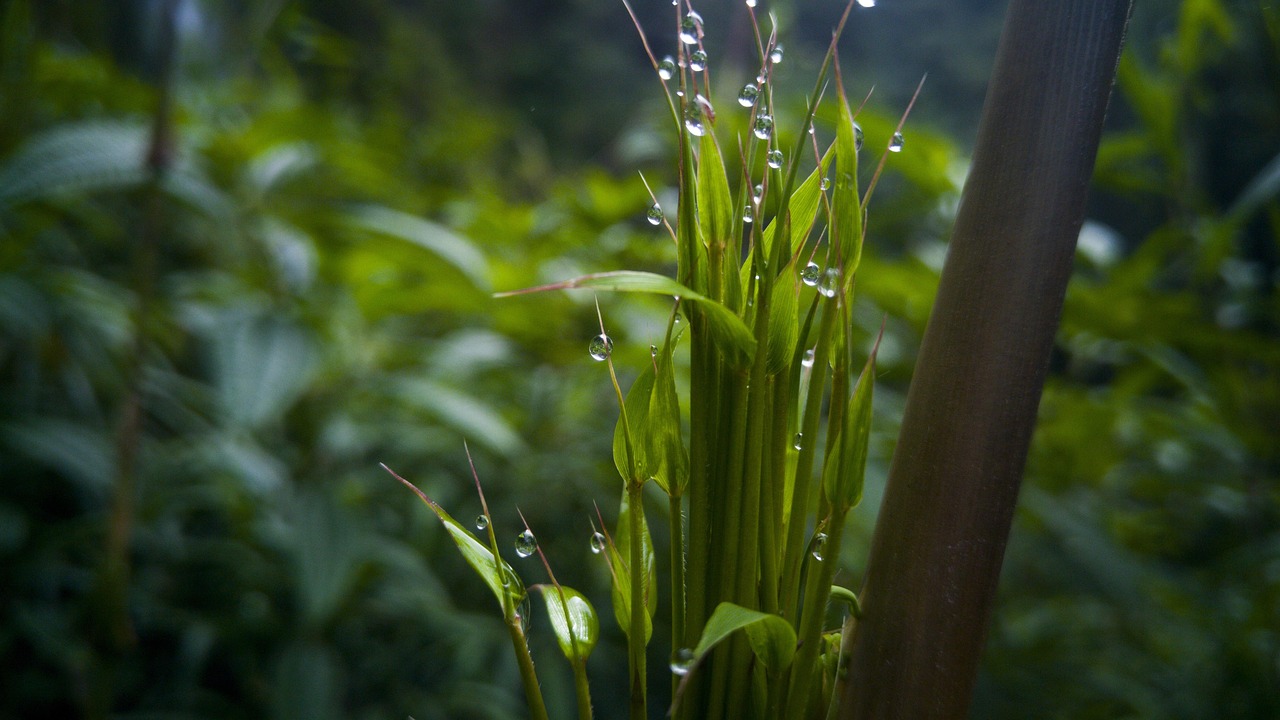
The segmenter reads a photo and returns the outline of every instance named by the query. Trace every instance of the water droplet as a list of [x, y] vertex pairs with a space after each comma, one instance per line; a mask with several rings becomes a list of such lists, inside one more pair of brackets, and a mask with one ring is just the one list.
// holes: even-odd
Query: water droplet
[[828, 268], [823, 274], [820, 280], [818, 287], [819, 292], [824, 296], [830, 298], [835, 296], [839, 283], [839, 271], [835, 268]]
[[593, 554], [599, 554], [605, 550], [607, 543], [605, 536], [600, 532], [596, 532], [591, 536], [590, 543], [590, 547]]
[[708, 57], [706, 51], [699, 50], [692, 53], [689, 61], [691, 69], [696, 72], [700, 72], [706, 69]]
[[857, 0], [859, 5], [864, 8], [870, 8], [875, 6], [877, 0]]
[[861, 150], [864, 142], [864, 132], [860, 125], [856, 123], [854, 125], [855, 149], [856, 152]]
[[802, 449], [803, 435], [801, 432], [797, 432], [794, 438], [793, 445], [794, 449], [798, 451]]
[[744, 223], [749, 223], [753, 222], [754, 218], [754, 211], [752, 205], [749, 204], [744, 207], [743, 215], [743, 219]]
[[755, 8], [757, 5], [757, 0], [746, 0], [746, 3], [747, 7], [751, 8]]
[[820, 275], [820, 268], [815, 262], [809, 262], [801, 272], [801, 278], [805, 285], [812, 287], [817, 285]]
[[756, 85], [762, 86], [766, 84], [767, 78], [765, 74], [762, 73], [757, 75], [756, 80]]
[[673, 321], [673, 325], [678, 325], [682, 323], [682, 318], [681, 316], [677, 314]]
[[901, 132], [895, 132], [887, 149], [891, 152], [901, 152], [904, 144], [904, 139]]
[[487, 516], [482, 514], [475, 517], [475, 525], [478, 530], [485, 530], [489, 524], [489, 520]]
[[769, 59], [772, 64], [777, 64], [781, 62], [783, 58], [784, 49], [782, 45], [778, 44], [770, 51]]
[[760, 139], [767, 140], [772, 134], [774, 123], [772, 116], [765, 114], [761, 114], [757, 116], [753, 129], [755, 136]]
[[671, 56], [667, 56], [658, 64], [658, 73], [661, 79], [665, 80], [669, 80], [674, 76], [676, 69], [676, 65], [674, 60]]
[[527, 529], [517, 536], [515, 543], [515, 550], [517, 555], [522, 558], [526, 558], [532, 555], [537, 548], [537, 541], [535, 535]]
[[762, 184], [757, 184], [753, 189], [753, 201], [758, 204], [762, 198], [764, 189]]
[[659, 204], [655, 203], [646, 211], [646, 218], [649, 224], [656, 226], [662, 223], [664, 216], [663, 212]]
[[613, 349], [613, 340], [603, 333], [593, 338], [589, 345], [589, 353], [591, 357], [597, 361], [603, 361], [609, 358]]
[[682, 22], [679, 34], [680, 41], [687, 45], [697, 45], [702, 26], [702, 18], [697, 12], [690, 10]]
[[814, 363], [814, 359], [815, 355], [813, 348], [806, 350], [806, 351], [802, 360], [802, 365], [805, 367], [812, 367]]
[[823, 553], [828, 537], [825, 533], [818, 533], [812, 540], [810, 547], [810, 552], [814, 559], [820, 562], [824, 561]]
[[781, 150], [774, 149], [767, 154], [767, 162], [769, 167], [773, 169], [777, 169], [781, 168], [783, 161], [783, 154]]
[[700, 109], [695, 105], [691, 105], [688, 110], [685, 117], [685, 126], [687, 131], [692, 135], [699, 137], [705, 135], [706, 130]]
[[738, 102], [743, 107], [749, 108], [754, 105], [759, 95], [759, 89], [757, 85], [753, 83], [748, 83], [743, 87], [738, 96]]
[[680, 648], [674, 655], [670, 663], [670, 668], [673, 674], [680, 676], [688, 674], [695, 660], [695, 656], [692, 650], [688, 648]]
[[830, 182], [829, 178], [823, 177], [820, 182], [820, 189], [824, 191], [830, 189]]
[[811, 123], [808, 128], [807, 130], [808, 134], [813, 135], [815, 135], [816, 131], [815, 126]]
[[656, 345], [650, 345], [651, 358], [656, 359], [658, 353], [658, 349]]
[[675, 93], [677, 97], [684, 97], [685, 95], [684, 91], [679, 89], [678, 88], [675, 92]]

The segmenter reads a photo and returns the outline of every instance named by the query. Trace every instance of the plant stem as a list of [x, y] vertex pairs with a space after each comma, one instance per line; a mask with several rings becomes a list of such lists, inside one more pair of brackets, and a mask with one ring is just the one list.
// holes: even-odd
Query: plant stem
[[628, 571], [631, 575], [630, 596], [630, 617], [628, 642], [630, 665], [630, 720], [647, 720], [646, 701], [646, 652], [645, 623], [647, 608], [645, 596], [647, 579], [644, 563], [643, 542], [644, 523], [642, 490], [643, 480], [633, 478], [627, 487], [629, 508], [630, 532]]
[[[672, 654], [683, 648], [689, 647], [693, 644], [685, 637], [685, 627], [684, 623], [685, 603], [684, 539], [681, 496], [669, 496], [670, 520], [670, 553], [672, 588], [671, 593]], [[673, 673], [672, 680], [673, 697], [681, 677]]]
[[573, 663], [574, 680], [578, 712], [579, 720], [592, 720], [593, 714], [588, 679], [586, 673], [584, 661], [578, 660]]
[[513, 612], [506, 615], [506, 623], [516, 656], [529, 710], [532, 720], [548, 720], [547, 712], [525, 636], [521, 616], [517, 613]]

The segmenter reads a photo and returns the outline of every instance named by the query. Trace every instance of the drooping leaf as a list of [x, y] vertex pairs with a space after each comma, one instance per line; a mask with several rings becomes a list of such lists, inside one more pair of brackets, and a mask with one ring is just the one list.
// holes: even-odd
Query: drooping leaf
[[717, 346], [734, 367], [742, 368], [748, 365], [755, 351], [755, 340], [749, 328], [735, 313], [719, 303], [696, 292], [668, 277], [653, 273], [634, 271], [618, 271], [588, 275], [566, 281], [510, 292], [498, 293], [495, 297], [505, 297], [521, 294], [551, 290], [572, 289], [591, 289], [624, 292], [636, 292], [674, 296], [697, 303], [699, 309], [704, 312], [711, 332], [716, 339]]
[[789, 623], [780, 616], [749, 609], [729, 602], [722, 602], [716, 608], [704, 627], [702, 635], [694, 650], [695, 662], [734, 632], [741, 629], [746, 632], [750, 646], [762, 665], [773, 674], [788, 667], [794, 657], [796, 646], [796, 633]]
[[522, 581], [509, 564], [499, 558], [496, 564], [494, 556], [489, 547], [482, 543], [465, 527], [454, 519], [441, 507], [410, 482], [392, 472], [393, 476], [417, 495], [437, 516], [467, 562], [482, 578], [494, 594], [501, 606], [505, 596], [509, 596], [515, 604], [523, 601], [526, 594]]
[[[599, 622], [597, 614], [590, 602], [582, 593], [565, 586], [536, 585], [530, 588], [540, 590], [546, 604], [548, 615], [561, 650], [570, 662], [585, 662], [595, 647], [599, 637]], [[575, 642], [577, 646], [576, 652], [574, 648]]]
[[354, 227], [400, 239], [428, 251], [463, 273], [478, 288], [487, 290], [489, 286], [487, 262], [478, 248], [467, 239], [440, 224], [419, 217], [378, 205], [361, 205], [348, 212], [348, 220]]

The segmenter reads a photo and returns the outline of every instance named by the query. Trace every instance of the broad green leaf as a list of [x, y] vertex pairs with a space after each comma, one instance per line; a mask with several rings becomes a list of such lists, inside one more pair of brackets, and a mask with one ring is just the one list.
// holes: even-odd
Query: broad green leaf
[[621, 413], [615, 427], [613, 439], [613, 456], [616, 468], [625, 482], [648, 480], [657, 470], [658, 453], [652, 442], [651, 423], [649, 416], [651, 400], [655, 377], [652, 365], [646, 365], [645, 369], [632, 385], [625, 399], [626, 416], [632, 433], [631, 447], [634, 457], [628, 459], [625, 435], [625, 426]]
[[742, 629], [746, 632], [750, 646], [762, 665], [771, 673], [775, 673], [789, 666], [795, 654], [797, 638], [794, 628], [780, 616], [749, 609], [727, 602], [721, 602], [705, 625], [702, 635], [694, 651], [695, 662], [735, 631]]
[[388, 383], [389, 395], [397, 402], [406, 406], [420, 408], [434, 416], [438, 421], [456, 430], [465, 437], [469, 437], [502, 455], [509, 455], [523, 447], [523, 442], [519, 435], [504, 418], [485, 403], [457, 389], [419, 377], [403, 377], [393, 379]]
[[798, 339], [798, 285], [794, 263], [783, 270], [774, 282], [769, 321], [767, 345], [766, 371], [770, 374], [775, 374], [781, 371], [791, 363]]
[[840, 113], [835, 144], [836, 170], [832, 203], [832, 247], [842, 269], [841, 277], [846, 283], [856, 271], [860, 262], [862, 249], [862, 210], [857, 178], [858, 162], [854, 121], [844, 90], [838, 92]]
[[[634, 574], [628, 571], [630, 552], [630, 514], [628, 498], [624, 491], [615, 536], [616, 542], [608, 547], [609, 558], [613, 568], [612, 602], [616, 620], [625, 635], [630, 636], [630, 601], [631, 581]], [[642, 537], [643, 581], [645, 585], [646, 611], [644, 615], [645, 635], [644, 641], [646, 646], [652, 634], [652, 615], [657, 609], [655, 556], [646, 520], [642, 525]]]
[[697, 203], [701, 231], [708, 245], [724, 247], [732, 231], [734, 210], [728, 182], [720, 150], [712, 133], [706, 133], [701, 139], [698, 163], [697, 188]]
[[503, 605], [504, 595], [509, 595], [514, 604], [522, 601], [526, 594], [522, 582], [510, 565], [500, 559], [496, 565], [494, 556], [490, 549], [482, 543], [465, 527], [454, 519], [441, 507], [410, 482], [392, 472], [394, 477], [414, 492], [437, 516], [467, 562], [482, 578], [494, 594], [500, 605]]
[[[593, 650], [599, 638], [599, 620], [596, 612], [586, 597], [574, 589], [564, 586], [537, 585], [530, 588], [540, 590], [546, 604], [548, 615], [558, 642], [562, 651], [570, 662], [585, 662]], [[575, 642], [577, 646], [576, 653], [574, 647]]]
[[486, 290], [489, 286], [487, 261], [479, 249], [468, 240], [446, 227], [419, 217], [378, 205], [363, 205], [350, 210], [349, 221], [353, 226], [406, 241], [433, 254], [462, 272], [478, 288]]
[[498, 293], [495, 297], [506, 297], [514, 295], [558, 289], [591, 289], [622, 292], [636, 292], [674, 296], [697, 303], [698, 308], [704, 312], [711, 332], [716, 339], [717, 345], [730, 363], [735, 367], [741, 368], [748, 365], [755, 350], [755, 340], [749, 328], [736, 314], [724, 306], [668, 277], [653, 273], [634, 271], [619, 271], [588, 275], [562, 282], [511, 292]]

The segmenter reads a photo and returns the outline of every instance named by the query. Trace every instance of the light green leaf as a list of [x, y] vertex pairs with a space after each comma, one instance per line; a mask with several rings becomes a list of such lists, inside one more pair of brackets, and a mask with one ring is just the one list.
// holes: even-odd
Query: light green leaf
[[479, 249], [468, 240], [444, 226], [413, 215], [377, 205], [363, 205], [355, 208], [348, 213], [348, 220], [353, 226], [406, 241], [435, 255], [465, 274], [477, 288], [488, 290], [489, 284], [487, 262]]
[[775, 280], [772, 295], [768, 330], [766, 370], [769, 374], [775, 374], [781, 371], [791, 363], [798, 339], [799, 328], [797, 319], [798, 305], [798, 285], [794, 263], [783, 270]]
[[[637, 574], [629, 572], [627, 560], [630, 556], [630, 514], [628, 498], [624, 491], [619, 515], [615, 543], [609, 546], [609, 558], [613, 568], [613, 583], [611, 595], [615, 618], [624, 634], [630, 636], [630, 600], [631, 580]], [[642, 525], [642, 536], [643, 580], [645, 584], [646, 612], [644, 616], [645, 634], [644, 642], [646, 646], [652, 634], [652, 615], [657, 609], [655, 556], [646, 520]]]
[[775, 673], [789, 666], [795, 654], [797, 638], [794, 628], [780, 616], [749, 609], [727, 602], [721, 602], [705, 625], [702, 635], [694, 651], [695, 662], [734, 632], [741, 629], [746, 632], [750, 646], [762, 665], [771, 673]]
[[732, 231], [734, 210], [728, 182], [720, 150], [712, 133], [707, 133], [701, 138], [697, 180], [697, 203], [700, 225], [705, 241], [710, 245], [724, 246]]
[[[599, 620], [596, 612], [586, 597], [574, 589], [564, 586], [537, 585], [530, 589], [540, 590], [546, 604], [548, 615], [558, 642], [562, 651], [571, 663], [586, 661], [596, 645], [599, 637]], [[578, 647], [575, 653], [574, 644]]]
[[872, 400], [874, 385], [875, 359], [879, 343], [878, 339], [858, 380], [843, 417], [840, 436], [832, 451], [836, 458], [828, 458], [823, 480], [824, 491], [839, 512], [844, 512], [856, 506], [861, 500], [864, 482], [872, 412]]
[[454, 519], [441, 507], [410, 482], [392, 472], [394, 477], [409, 488], [435, 513], [467, 562], [482, 578], [494, 594], [501, 606], [505, 595], [509, 595], [515, 605], [524, 600], [526, 594], [523, 583], [510, 565], [500, 559], [496, 565], [494, 556], [489, 547], [480, 542], [469, 530]]
[[677, 497], [682, 496], [688, 481], [689, 471], [688, 455], [683, 440], [679, 402], [675, 384], [672, 341], [666, 344], [657, 357], [657, 376], [649, 411], [649, 424], [653, 437], [653, 447], [659, 460], [658, 467], [654, 480], [670, 495]]
[[[810, 233], [816, 220], [821, 203], [821, 179], [826, 176], [834, 156], [834, 149], [828, 149], [821, 162], [792, 194], [790, 201], [791, 224], [790, 241], [790, 254], [795, 254]], [[776, 233], [779, 219], [775, 217], [763, 231], [762, 248], [766, 257], [770, 257], [773, 239]]]
[[674, 296], [697, 303], [698, 308], [704, 312], [710, 329], [717, 342], [717, 346], [734, 367], [741, 368], [748, 365], [755, 351], [755, 340], [746, 324], [732, 311], [711, 299], [699, 294], [669, 277], [653, 273], [634, 271], [618, 271], [584, 276], [567, 281], [510, 292], [498, 293], [495, 297], [506, 297], [514, 295], [560, 289], [591, 289], [622, 292], [636, 292]]
[[635, 457], [628, 459], [625, 434], [626, 430], [621, 414], [616, 424], [613, 439], [613, 456], [616, 468], [625, 482], [646, 480], [656, 472], [658, 453], [652, 442], [650, 407], [655, 378], [652, 365], [646, 365], [645, 369], [632, 385], [625, 400], [626, 417], [631, 429], [631, 450]]

